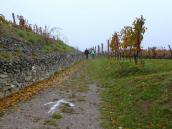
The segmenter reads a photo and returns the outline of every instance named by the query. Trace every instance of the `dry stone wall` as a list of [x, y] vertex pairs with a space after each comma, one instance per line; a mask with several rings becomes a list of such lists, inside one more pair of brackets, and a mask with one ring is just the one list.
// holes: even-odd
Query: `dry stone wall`
[[83, 57], [82, 53], [72, 54], [74, 53], [68, 53], [64, 54], [58, 54], [48, 55], [40, 59], [30, 59], [24, 58], [19, 60], [13, 61], [4, 61], [0, 60], [0, 98], [2, 98], [11, 94], [21, 89], [34, 83], [35, 82], [46, 79], [52, 75], [56, 72], [68, 67], [79, 61], [83, 59]]

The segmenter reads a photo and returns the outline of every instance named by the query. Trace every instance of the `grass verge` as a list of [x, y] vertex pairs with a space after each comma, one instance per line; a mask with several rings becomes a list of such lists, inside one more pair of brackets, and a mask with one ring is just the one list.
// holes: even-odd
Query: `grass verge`
[[102, 115], [102, 126], [107, 129], [117, 129], [121, 127], [125, 129], [168, 129], [172, 128], [172, 67], [172, 60], [145, 60], [145, 66], [138, 65], [138, 67], [132, 63], [126, 61], [119, 63], [112, 59], [108, 59], [103, 58], [95, 60], [88, 62], [88, 72], [90, 76], [97, 80], [103, 85], [105, 89], [102, 94], [102, 105], [101, 109]]

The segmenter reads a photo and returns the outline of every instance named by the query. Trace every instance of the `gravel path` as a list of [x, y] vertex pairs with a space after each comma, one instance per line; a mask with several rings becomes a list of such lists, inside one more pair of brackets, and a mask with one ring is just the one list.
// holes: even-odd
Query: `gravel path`
[[[20, 103], [8, 111], [5, 115], [0, 118], [0, 129], [102, 129], [100, 126], [100, 115], [99, 111], [100, 103], [100, 99], [99, 95], [101, 90], [94, 82], [90, 80], [83, 70], [80, 70], [74, 74], [71, 78], [67, 80], [62, 84], [53, 87], [41, 92], [40, 94], [36, 96], [31, 100], [24, 103]], [[76, 106], [71, 107], [67, 104], [62, 104], [57, 108], [53, 114], [48, 112], [53, 105], [44, 105], [45, 103], [58, 101], [62, 99], [74, 104]], [[59, 117], [52, 117], [56, 115]]]

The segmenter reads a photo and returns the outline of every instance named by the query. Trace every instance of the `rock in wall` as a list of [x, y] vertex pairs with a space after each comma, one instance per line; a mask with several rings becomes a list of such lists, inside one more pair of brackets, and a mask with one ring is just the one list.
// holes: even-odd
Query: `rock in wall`
[[13, 61], [4, 61], [0, 60], [0, 98], [2, 98], [11, 94], [21, 89], [34, 83], [35, 82], [49, 78], [52, 75], [56, 72], [68, 67], [79, 61], [83, 59], [83, 57], [82, 53], [73, 54], [71, 53], [68, 53], [64, 54], [56, 54], [48, 55], [39, 59], [26, 59], [24, 58], [19, 60]]

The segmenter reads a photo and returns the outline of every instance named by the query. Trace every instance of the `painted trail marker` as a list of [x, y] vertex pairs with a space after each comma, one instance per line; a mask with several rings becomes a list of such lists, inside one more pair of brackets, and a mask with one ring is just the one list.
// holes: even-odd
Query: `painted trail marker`
[[49, 114], [53, 114], [57, 109], [58, 111], [58, 107], [62, 104], [69, 104], [70, 107], [74, 107], [75, 105], [73, 103], [66, 101], [62, 99], [54, 102], [49, 102], [45, 104], [44, 105], [44, 106], [51, 105], [52, 105], [48, 112]]

